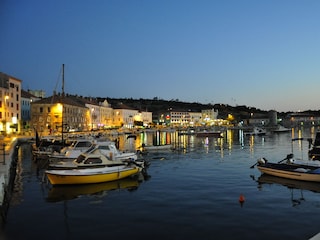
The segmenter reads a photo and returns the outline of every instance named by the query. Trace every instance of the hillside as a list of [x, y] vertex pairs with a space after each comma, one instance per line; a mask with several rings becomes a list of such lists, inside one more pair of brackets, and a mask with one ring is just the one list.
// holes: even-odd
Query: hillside
[[[156, 98], [152, 99], [147, 99], [117, 98], [107, 98], [107, 100], [113, 107], [120, 103], [138, 110], [145, 111], [149, 111], [156, 115], [170, 111], [180, 111], [201, 112], [201, 110], [209, 109], [213, 109], [218, 110], [219, 115], [217, 116], [220, 118], [226, 118], [229, 114], [233, 114], [236, 119], [241, 119], [249, 117], [251, 113], [260, 114], [264, 115], [268, 112], [252, 107], [242, 106], [238, 106], [234, 107], [229, 105], [223, 104], [204, 104], [193, 102], [192, 103], [186, 102], [182, 102], [178, 100], [164, 100]], [[106, 98], [98, 98], [98, 101], [102, 101]]]

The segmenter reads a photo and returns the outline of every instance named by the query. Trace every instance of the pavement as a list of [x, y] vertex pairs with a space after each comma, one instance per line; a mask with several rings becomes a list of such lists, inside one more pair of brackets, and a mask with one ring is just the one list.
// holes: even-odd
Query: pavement
[[13, 159], [13, 156], [15, 148], [20, 140], [26, 140], [30, 139], [30, 137], [26, 137], [21, 136], [17, 137], [1, 137], [0, 140], [0, 206], [2, 206], [4, 202], [5, 198], [5, 194], [10, 180], [10, 175], [12, 164], [15, 159]]

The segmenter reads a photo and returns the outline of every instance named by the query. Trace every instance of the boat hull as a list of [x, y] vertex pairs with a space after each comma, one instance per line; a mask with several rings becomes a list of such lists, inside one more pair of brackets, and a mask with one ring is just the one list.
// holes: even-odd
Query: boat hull
[[52, 185], [60, 185], [81, 184], [85, 184], [100, 183], [113, 181], [121, 179], [137, 174], [140, 170], [136, 167], [107, 167], [107, 170], [102, 168], [95, 169], [73, 170], [46, 170], [46, 174], [49, 180]]
[[170, 144], [166, 144], [168, 145], [160, 145], [146, 146], [142, 146], [142, 152], [150, 152], [165, 151], [173, 150], [173, 146]]
[[258, 165], [257, 167], [261, 173], [263, 173], [274, 176], [279, 177], [296, 180], [306, 181], [315, 182], [320, 182], [320, 174], [315, 172], [301, 172], [297, 170], [295, 170], [291, 167], [288, 169], [281, 169], [277, 168], [275, 164], [271, 165], [267, 164], [268, 165]]
[[199, 132], [195, 133], [196, 137], [210, 137], [217, 138], [221, 138], [223, 137], [221, 132]]

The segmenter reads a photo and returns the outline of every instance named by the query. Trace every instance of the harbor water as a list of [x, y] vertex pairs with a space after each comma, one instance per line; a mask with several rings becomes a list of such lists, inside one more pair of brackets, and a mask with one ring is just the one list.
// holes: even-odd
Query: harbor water
[[33, 161], [30, 144], [23, 144], [19, 149], [15, 183], [5, 222], [1, 229], [1, 237], [7, 240], [42, 239], [50, 240], [93, 239], [170, 239], [174, 240], [197, 239], [284, 239], [297, 240], [308, 239], [320, 232], [320, 184], [295, 181], [287, 182], [281, 179], [264, 176], [255, 168], [250, 168], [260, 156], [276, 163], [293, 152], [297, 158], [307, 160], [308, 142], [303, 140], [292, 142], [291, 138], [302, 137], [314, 137], [315, 129], [296, 129], [291, 132], [281, 133], [268, 133], [264, 136], [245, 136], [241, 130], [228, 130], [222, 138], [200, 138], [193, 135], [185, 135], [180, 132], [159, 132], [139, 133], [136, 139], [121, 135], [119, 148], [124, 151], [134, 150], [143, 143], [150, 144], [159, 144], [172, 143], [175, 147], [175, 151], [149, 152], [145, 157], [151, 164], [147, 171], [147, 175], [109, 183], [78, 186], [52, 187], [45, 178], [43, 163]]

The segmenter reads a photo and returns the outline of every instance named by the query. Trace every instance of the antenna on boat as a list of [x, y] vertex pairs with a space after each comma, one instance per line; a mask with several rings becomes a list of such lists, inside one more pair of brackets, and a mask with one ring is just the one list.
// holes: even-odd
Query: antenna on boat
[[62, 96], [64, 96], [64, 64], [62, 64]]
[[[64, 108], [63, 103], [63, 99], [62, 100], [61, 98], [62, 110], [62, 133], [61, 131], [62, 139], [62, 143], [64, 146], [64, 134], [63, 136], [64, 130], [64, 125], [63, 116], [64, 118], [63, 114]], [[64, 97], [64, 64], [62, 64], [62, 96], [61, 94], [62, 98]]]

